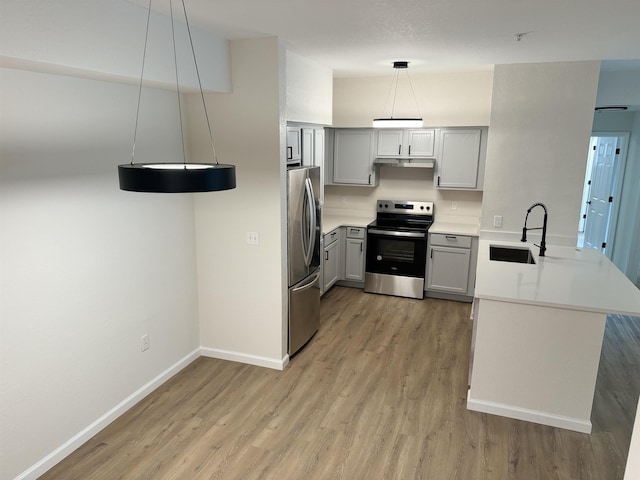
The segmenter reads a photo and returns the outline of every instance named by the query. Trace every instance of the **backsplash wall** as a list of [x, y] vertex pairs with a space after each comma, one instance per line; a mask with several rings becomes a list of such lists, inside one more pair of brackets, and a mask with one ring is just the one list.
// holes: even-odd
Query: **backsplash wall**
[[365, 216], [375, 216], [377, 199], [434, 201], [435, 218], [450, 220], [452, 216], [464, 223], [478, 223], [481, 215], [482, 201], [482, 192], [472, 191], [456, 191], [435, 189], [433, 181], [433, 169], [378, 167], [379, 186], [375, 187], [362, 187], [325, 185], [325, 201], [324, 208], [326, 214]]

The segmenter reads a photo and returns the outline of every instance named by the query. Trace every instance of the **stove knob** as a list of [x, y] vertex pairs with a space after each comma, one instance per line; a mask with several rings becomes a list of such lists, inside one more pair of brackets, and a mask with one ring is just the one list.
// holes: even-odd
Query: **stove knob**
[[384, 207], [387, 208], [388, 208], [388, 204], [385, 204]]
[[377, 255], [376, 259], [379, 261], [381, 261], [383, 257], [381, 255]]
[[382, 208], [383, 205], [381, 204], [379, 204], [379, 208]]
[[420, 206], [420, 209], [423, 210], [424, 210], [425, 207], [424, 206]]

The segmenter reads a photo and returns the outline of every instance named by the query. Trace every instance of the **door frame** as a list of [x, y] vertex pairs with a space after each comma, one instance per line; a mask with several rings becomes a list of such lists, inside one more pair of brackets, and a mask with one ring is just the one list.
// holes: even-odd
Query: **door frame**
[[[590, 149], [595, 137], [618, 137], [620, 152], [617, 156], [614, 168], [613, 195], [614, 199], [611, 206], [608, 223], [607, 236], [605, 239], [606, 247], [603, 253], [611, 260], [615, 244], [615, 236], [618, 220], [623, 180], [624, 173], [626, 166], [628, 149], [630, 136], [630, 132], [606, 132], [598, 131], [591, 133], [589, 144]], [[588, 161], [592, 163], [596, 156], [591, 156], [591, 151], [588, 152]], [[588, 214], [584, 225], [586, 231], [586, 225], [589, 219]], [[585, 178], [585, 183], [592, 178]], [[589, 171], [589, 165], [586, 170]]]

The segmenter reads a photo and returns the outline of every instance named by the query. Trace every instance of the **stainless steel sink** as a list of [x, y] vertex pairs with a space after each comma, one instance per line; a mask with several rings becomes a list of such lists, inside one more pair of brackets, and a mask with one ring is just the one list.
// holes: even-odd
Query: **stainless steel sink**
[[529, 248], [522, 248], [490, 245], [490, 260], [495, 261], [511, 262], [518, 263], [535, 264], [535, 261]]

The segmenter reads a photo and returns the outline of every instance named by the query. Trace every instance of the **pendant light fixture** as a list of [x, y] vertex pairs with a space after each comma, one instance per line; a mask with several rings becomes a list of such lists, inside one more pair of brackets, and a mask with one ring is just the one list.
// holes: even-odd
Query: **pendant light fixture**
[[[386, 108], [393, 93], [390, 117], [384, 118], [377, 118], [373, 120], [373, 127], [378, 128], [419, 128], [423, 126], [423, 122], [410, 78], [407, 70], [409, 61], [394, 61], [393, 68], [397, 70], [392, 81], [385, 105]], [[400, 70], [405, 70], [408, 81], [418, 114], [418, 117], [408, 118], [394, 118], [395, 103], [399, 80]]]
[[178, 109], [182, 147], [182, 162], [166, 163], [134, 163], [136, 141], [137, 137], [139, 115], [150, 22], [152, 0], [149, 0], [141, 75], [140, 81], [131, 160], [130, 164], [118, 165], [119, 184], [122, 190], [139, 192], [172, 193], [207, 192], [232, 189], [236, 187], [235, 166], [231, 165], [218, 163], [208, 114], [195, 54], [192, 37], [184, 1], [181, 1], [198, 82], [211, 144], [213, 163], [187, 163], [186, 159], [182, 118], [176, 48], [174, 19], [172, 3], [173, 0], [169, 0], [173, 51]]

